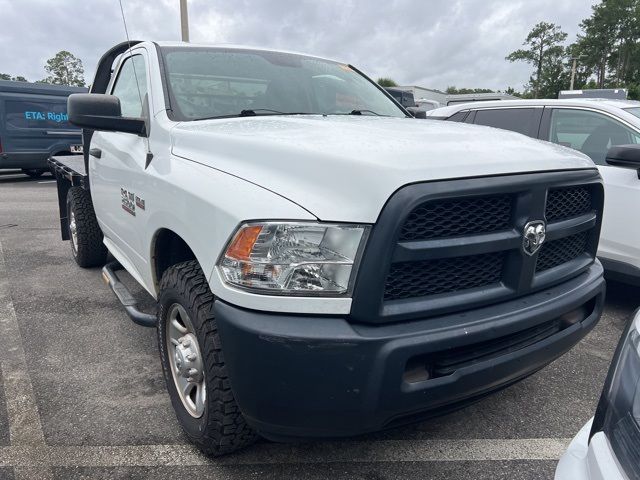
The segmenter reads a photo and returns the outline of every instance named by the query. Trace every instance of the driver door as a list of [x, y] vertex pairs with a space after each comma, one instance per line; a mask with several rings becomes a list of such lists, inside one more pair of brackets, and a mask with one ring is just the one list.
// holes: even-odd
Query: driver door
[[[145, 180], [145, 165], [147, 150], [147, 138], [128, 133], [96, 131], [91, 141], [89, 166], [92, 196], [97, 217], [104, 234], [107, 245], [120, 262], [138, 272], [143, 271], [147, 261], [140, 253], [142, 249], [142, 237], [139, 233], [143, 224], [145, 191], [149, 182]], [[149, 101], [148, 88], [147, 54], [143, 48], [137, 48], [123, 58], [107, 92], [119, 98], [123, 117], [143, 117], [148, 114], [149, 109], [143, 106]]]

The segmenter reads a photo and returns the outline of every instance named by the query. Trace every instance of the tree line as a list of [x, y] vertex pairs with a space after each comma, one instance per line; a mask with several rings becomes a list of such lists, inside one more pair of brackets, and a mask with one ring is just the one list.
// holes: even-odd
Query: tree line
[[[572, 75], [574, 77], [573, 88], [628, 88], [630, 98], [640, 98], [640, 0], [604, 0], [599, 4], [592, 6], [592, 15], [580, 23], [581, 31], [574, 42], [566, 45], [567, 35], [560, 26], [552, 23], [540, 22], [533, 28], [525, 40], [524, 47], [509, 54], [506, 59], [512, 62], [524, 61], [533, 65], [534, 69], [523, 95], [535, 98], [556, 97], [559, 91], [570, 87]], [[573, 73], [574, 62], [577, 67]]]
[[[68, 51], [62, 50], [55, 55], [46, 62], [44, 69], [47, 74], [45, 78], [36, 81], [36, 83], [43, 83], [85, 87], [84, 72], [84, 68], [81, 60]], [[23, 76], [13, 76], [4, 73], [0, 73], [0, 80], [22, 81], [24, 82], [29, 81]]]
[[[592, 6], [591, 16], [579, 22], [580, 32], [574, 42], [567, 44], [568, 34], [557, 24], [542, 21], [535, 25], [524, 40], [523, 47], [508, 54], [505, 59], [511, 62], [523, 61], [532, 65], [533, 71], [522, 92], [510, 87], [503, 92], [525, 98], [557, 98], [559, 91], [569, 89], [574, 76], [573, 89], [612, 88], [627, 88], [629, 99], [640, 99], [640, 0], [602, 0], [599, 4]], [[450, 85], [445, 93], [496, 93], [492, 90], [475, 88], [458, 88]], [[575, 75], [572, 74], [574, 61], [576, 66]]]

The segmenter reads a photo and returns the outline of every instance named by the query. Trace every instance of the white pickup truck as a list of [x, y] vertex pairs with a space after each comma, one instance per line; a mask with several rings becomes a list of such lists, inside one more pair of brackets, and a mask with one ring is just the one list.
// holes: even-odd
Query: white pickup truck
[[[114, 47], [101, 58], [90, 93], [70, 96], [68, 106], [69, 121], [83, 128], [85, 158], [52, 158], [51, 164], [57, 178], [63, 239], [70, 239], [73, 256], [81, 267], [104, 266], [102, 274], [136, 323], [157, 327], [159, 349], [169, 393], [179, 421], [192, 441], [208, 454], [224, 454], [246, 445], [260, 435], [275, 440], [356, 435], [419, 420], [454, 410], [534, 373], [575, 345], [597, 322], [602, 312], [605, 288], [602, 266], [596, 259], [603, 201], [602, 181], [592, 161], [580, 153], [504, 131], [461, 124], [414, 119], [382, 89], [351, 65], [311, 56], [251, 48], [134, 41]], [[157, 312], [142, 313], [116, 273], [123, 268], [157, 300]]]

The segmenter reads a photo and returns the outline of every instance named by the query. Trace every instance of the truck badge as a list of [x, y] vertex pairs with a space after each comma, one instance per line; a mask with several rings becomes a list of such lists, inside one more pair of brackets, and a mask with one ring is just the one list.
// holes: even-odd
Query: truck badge
[[523, 236], [523, 250], [527, 255], [532, 256], [540, 249], [544, 242], [546, 237], [546, 226], [544, 221], [531, 221], [525, 225]]

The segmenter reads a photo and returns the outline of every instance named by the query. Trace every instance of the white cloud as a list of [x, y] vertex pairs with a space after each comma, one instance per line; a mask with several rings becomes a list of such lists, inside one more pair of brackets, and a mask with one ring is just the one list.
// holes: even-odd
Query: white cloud
[[[590, 15], [590, 5], [596, 0], [518, 0], [188, 0], [192, 42], [235, 43], [300, 51], [339, 59], [356, 65], [373, 77], [389, 76], [402, 83], [442, 89], [449, 85], [493, 88], [520, 87], [529, 80], [530, 68], [523, 64], [511, 64], [504, 59], [507, 54], [518, 48], [533, 25], [542, 20], [560, 24], [572, 40], [581, 20]], [[3, 24], [0, 34], [0, 72], [23, 75], [32, 80], [43, 78], [45, 60], [64, 48], [80, 57], [84, 62], [87, 81], [91, 80], [96, 61], [106, 49], [125, 39], [118, 0], [0, 0]], [[122, 0], [131, 38], [176, 41], [180, 37], [179, 0]]]

